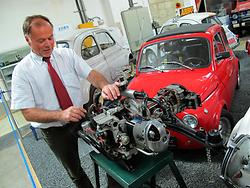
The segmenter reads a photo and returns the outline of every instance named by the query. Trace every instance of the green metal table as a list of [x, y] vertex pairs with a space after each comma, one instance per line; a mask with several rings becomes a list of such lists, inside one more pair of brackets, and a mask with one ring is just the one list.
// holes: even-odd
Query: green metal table
[[142, 185], [150, 179], [150, 187], [160, 187], [156, 185], [155, 175], [162, 169], [167, 165], [169, 165], [172, 172], [181, 188], [185, 188], [187, 187], [173, 159], [173, 153], [169, 151], [159, 154], [155, 156], [151, 156], [141, 155], [138, 161], [136, 161], [136, 166], [134, 171], [130, 172], [123, 168], [118, 164], [116, 162], [109, 159], [102, 154], [93, 151], [89, 153], [94, 165], [95, 174], [96, 182], [96, 188], [100, 188], [99, 171], [98, 166], [100, 167], [123, 187], [126, 188], [136, 188]]

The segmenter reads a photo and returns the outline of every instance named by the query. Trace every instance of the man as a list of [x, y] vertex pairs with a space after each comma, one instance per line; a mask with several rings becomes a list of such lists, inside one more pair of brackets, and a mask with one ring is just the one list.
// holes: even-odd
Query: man
[[60, 49], [54, 48], [53, 26], [49, 19], [41, 15], [34, 15], [26, 18], [23, 25], [23, 31], [25, 38], [31, 49], [30, 53], [18, 63], [13, 72], [12, 83], [12, 95], [11, 108], [21, 110], [26, 120], [31, 122], [32, 126], [40, 128], [45, 140], [58, 159], [63, 165], [72, 180], [77, 187], [89, 188], [93, 186], [81, 166], [78, 150], [78, 143], [77, 132], [80, 128], [80, 122], [85, 117], [86, 111], [82, 106], [83, 102], [82, 91], [80, 85], [80, 79], [85, 78], [96, 87], [102, 89], [102, 96], [106, 99], [115, 100], [120, 94], [118, 87], [118, 83], [110, 84], [107, 81], [101, 74], [94, 70], [81, 58], [77, 56], [73, 50], [69, 49]]

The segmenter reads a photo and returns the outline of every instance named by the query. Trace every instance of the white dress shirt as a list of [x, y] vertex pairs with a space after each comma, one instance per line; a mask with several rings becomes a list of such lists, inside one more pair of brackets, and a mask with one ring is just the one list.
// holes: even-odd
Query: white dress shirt
[[[40, 108], [50, 110], [60, 110], [60, 108], [52, 82], [47, 68], [48, 66], [46, 62], [42, 61], [42, 57], [31, 52], [17, 64], [13, 72], [12, 77], [11, 102], [11, 109]], [[51, 61], [52, 65], [61, 79], [65, 86], [73, 103], [74, 106], [79, 106], [79, 107], [83, 105], [83, 90], [80, 81], [83, 78], [87, 78], [92, 69], [81, 57], [77, 56], [73, 50], [65, 48], [54, 48], [51, 57]], [[44, 128], [62, 126], [63, 124], [62, 122], [40, 123], [35, 122], [31, 122], [32, 126], [37, 127]]]

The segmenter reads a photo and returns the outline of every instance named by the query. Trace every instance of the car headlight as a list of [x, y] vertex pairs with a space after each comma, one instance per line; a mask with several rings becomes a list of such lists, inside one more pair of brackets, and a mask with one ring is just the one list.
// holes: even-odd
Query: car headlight
[[233, 14], [232, 17], [234, 19], [238, 19], [238, 15], [237, 14]]
[[188, 114], [184, 116], [182, 120], [183, 120], [184, 123], [188, 126], [192, 128], [196, 128], [198, 124], [198, 120], [194, 115]]

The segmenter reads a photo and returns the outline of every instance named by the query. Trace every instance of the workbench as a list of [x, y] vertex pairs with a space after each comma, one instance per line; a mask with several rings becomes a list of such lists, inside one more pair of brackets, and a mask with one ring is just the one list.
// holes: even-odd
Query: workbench
[[[173, 159], [173, 153], [169, 151], [159, 154], [155, 156], [149, 156], [141, 154], [138, 154], [138, 156], [134, 156], [136, 165], [134, 171], [129, 171], [122, 167], [116, 162], [107, 158], [107, 157], [100, 153], [96, 153], [95, 151], [90, 152], [90, 156], [94, 164], [94, 169], [96, 181], [96, 188], [100, 188], [99, 175], [99, 171], [98, 167], [100, 167], [123, 187], [126, 188], [137, 188], [145, 183], [150, 179], [150, 187], [160, 187], [156, 185], [155, 175], [168, 164], [180, 187], [185, 188], [187, 187]], [[166, 176], [170, 176], [170, 174], [166, 174]]]

